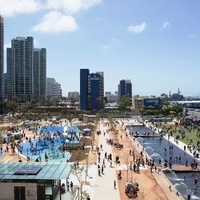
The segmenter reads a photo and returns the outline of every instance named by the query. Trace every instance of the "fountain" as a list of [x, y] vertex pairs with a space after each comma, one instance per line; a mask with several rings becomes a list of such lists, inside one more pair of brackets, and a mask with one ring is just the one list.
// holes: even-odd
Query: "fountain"
[[198, 176], [198, 172], [188, 173], [181, 172], [179, 173], [171, 172], [173, 173], [165, 173], [165, 174], [169, 179], [177, 190], [181, 193], [181, 194], [186, 200], [188, 197], [188, 193], [191, 197], [191, 200], [196, 199], [200, 199], [200, 191], [197, 185], [197, 189], [195, 189], [194, 181], [194, 177]]
[[136, 139], [141, 145], [143, 142], [145, 140], [141, 137], [137, 137]]
[[[73, 144], [79, 143], [80, 139], [80, 134], [79, 136], [80, 130], [75, 126], [71, 126], [67, 127], [57, 126], [51, 125], [53, 126], [44, 126], [38, 129], [37, 131], [40, 135], [41, 134], [39, 138], [35, 139], [28, 139], [20, 145], [18, 147], [19, 152], [28, 158], [33, 159], [38, 159], [43, 161], [46, 160], [61, 160], [65, 161], [69, 159], [71, 155], [70, 154], [69, 152], [63, 152], [59, 150], [59, 147], [66, 143], [66, 141]], [[64, 130], [65, 127], [65, 132]]]
[[162, 163], [163, 161], [163, 160], [162, 156], [158, 153], [156, 153], [156, 152], [152, 154], [151, 157], [156, 163], [160, 163], [159, 162], [160, 159]]
[[193, 194], [192, 193], [191, 198], [193, 200], [199, 200], [199, 197]]
[[[176, 173], [171, 171], [171, 173], [170, 177], [167, 177], [171, 180], [180, 182], [178, 181], [184, 181], [184, 178], [178, 178]], [[164, 170], [163, 169], [163, 171], [164, 171]]]
[[176, 183], [174, 184], [174, 188], [175, 188], [179, 191], [181, 191], [181, 193], [183, 196], [187, 196], [189, 192], [188, 193], [188, 189], [185, 183], [183, 182], [178, 182], [180, 183]]
[[[155, 162], [156, 163], [160, 162], [159, 161], [160, 158], [162, 163], [164, 159], [165, 160], [169, 162], [170, 160], [172, 161], [172, 165], [185, 165], [187, 159], [188, 165], [192, 163], [194, 158], [178, 147], [170, 142], [170, 141], [164, 138], [161, 138], [157, 136], [153, 136], [147, 137], [149, 136], [145, 136], [143, 137], [139, 137], [135, 139], [144, 147], [144, 149], [151, 157]], [[163, 170], [163, 171], [167, 177], [182, 196], [186, 199], [188, 198], [188, 195], [191, 195], [191, 200], [196, 199], [200, 199], [200, 192], [199, 188], [200, 184], [200, 176], [197, 187], [195, 187], [194, 182], [194, 177], [199, 176], [197, 172], [189, 173], [182, 172], [176, 173], [171, 171], [173, 170], [167, 168]], [[179, 160], [177, 159], [177, 155], [179, 155], [181, 159]], [[140, 128], [140, 132], [144, 132], [145, 131]], [[200, 162], [196, 159], [196, 160], [200, 166]]]
[[162, 169], [162, 172], [167, 173], [173, 173], [172, 170], [173, 169], [171, 169], [167, 167], [167, 168]]
[[154, 152], [155, 152], [153, 148], [149, 146], [147, 146], [147, 147], [143, 149], [150, 155], [154, 154]]

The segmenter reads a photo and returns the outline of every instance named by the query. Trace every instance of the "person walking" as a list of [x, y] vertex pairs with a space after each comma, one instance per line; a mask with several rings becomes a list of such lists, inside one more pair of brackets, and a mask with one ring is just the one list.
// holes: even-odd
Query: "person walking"
[[105, 159], [103, 159], [103, 163], [104, 169], [106, 167], [105, 164]]
[[110, 161], [110, 166], [112, 169], [112, 161]]
[[69, 181], [67, 181], [67, 190], [69, 193]]
[[71, 190], [73, 193], [73, 182], [71, 180], [70, 184]]
[[116, 180], [114, 180], [114, 189], [116, 189]]
[[101, 169], [101, 173], [104, 174], [104, 166], [102, 165]]

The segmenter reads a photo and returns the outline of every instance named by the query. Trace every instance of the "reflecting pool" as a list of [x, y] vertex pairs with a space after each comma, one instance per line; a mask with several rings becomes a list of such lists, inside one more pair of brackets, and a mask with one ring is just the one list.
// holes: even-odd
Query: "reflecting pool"
[[[154, 158], [155, 162], [158, 163], [158, 160], [161, 159], [163, 163], [166, 159], [169, 163], [170, 159], [172, 162], [172, 164], [180, 165], [186, 165], [186, 161], [189, 167], [192, 162], [193, 162], [194, 158], [178, 147], [167, 140], [165, 138], [156, 136], [156, 137], [150, 136], [152, 137], [139, 137], [135, 139], [141, 144], [141, 145], [148, 154], [153, 158]], [[198, 162], [200, 162], [196, 160], [198, 159], [194, 159]]]
[[[174, 186], [181, 194], [185, 199], [188, 199], [188, 193], [191, 197], [191, 199], [200, 199], [200, 191], [199, 186], [200, 188], [200, 182], [199, 173], [195, 172], [191, 173], [177, 173], [171, 172], [173, 173], [166, 173], [166, 175], [173, 184]], [[198, 178], [197, 185], [195, 185], [195, 181], [194, 183], [195, 178]]]

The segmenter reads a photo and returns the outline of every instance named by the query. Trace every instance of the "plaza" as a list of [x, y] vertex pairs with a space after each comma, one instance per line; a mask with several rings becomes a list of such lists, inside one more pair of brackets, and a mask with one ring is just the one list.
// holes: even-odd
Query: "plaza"
[[[49, 173], [47, 168], [41, 168], [52, 178], [47, 178], [38, 175], [22, 175], [22, 174], [6, 176], [6, 172], [2, 172], [1, 178], [3, 187], [7, 187], [6, 183], [11, 182], [15, 182], [18, 188], [18, 182], [23, 183], [22, 187], [30, 187], [29, 182], [31, 179], [31, 184], [35, 184], [34, 189], [38, 183], [52, 180], [54, 183], [56, 179], [59, 190], [57, 186], [56, 195], [49, 197], [49, 199], [56, 200], [72, 198], [73, 199], [90, 199], [94, 200], [107, 199], [112, 200], [129, 199], [125, 192], [126, 184], [130, 184], [136, 182], [139, 186], [139, 190], [137, 193], [137, 199], [145, 199], [148, 194], [148, 199], [178, 199], [185, 199], [188, 194], [181, 195], [182, 189], [186, 183], [178, 182], [175, 180], [183, 180], [183, 178], [178, 178], [180, 174], [173, 173], [169, 175], [162, 172], [165, 157], [165, 152], [163, 147], [167, 147], [168, 143], [163, 143], [164, 137], [160, 143], [158, 134], [160, 130], [158, 128], [153, 131], [149, 124], [144, 125], [139, 118], [122, 119], [114, 119], [110, 121], [106, 119], [101, 119], [96, 125], [94, 132], [93, 145], [85, 147], [90, 149], [87, 158], [83, 160], [70, 161], [71, 153], [65, 150], [66, 158], [62, 153], [61, 157], [57, 156], [51, 159], [51, 152], [46, 153], [49, 159], [45, 160], [45, 149], [52, 149], [52, 140], [54, 145], [53, 147], [59, 149], [58, 146], [62, 145], [61, 138], [69, 133], [76, 133], [79, 139], [81, 134], [77, 126], [74, 130], [65, 128], [59, 128], [60, 132], [56, 129], [56, 126], [42, 122], [41, 127], [44, 127], [44, 130], [41, 129], [36, 133], [27, 129], [23, 130], [26, 136], [21, 144], [25, 144], [22, 151], [18, 151], [17, 147], [15, 153], [5, 152], [7, 144], [3, 144], [3, 148], [1, 160], [3, 165], [19, 165], [18, 169], [22, 166], [30, 165], [45, 166], [49, 166]], [[55, 173], [51, 170], [50, 166], [56, 165], [58, 168], [64, 166], [68, 168], [67, 172], [60, 173], [60, 176], [52, 175]], [[153, 159], [157, 167], [157, 172], [156, 168], [152, 170], [150, 165], [145, 161], [143, 165], [141, 160], [147, 157]], [[177, 145], [173, 138], [169, 138], [170, 142], [174, 145], [174, 152], [181, 155], [182, 143], [179, 143], [179, 148], [176, 150]], [[38, 148], [40, 153], [35, 155], [30, 156], [31, 151], [31, 146]], [[138, 171], [133, 170], [133, 163], [138, 163]], [[188, 188], [191, 193], [192, 199], [198, 197]], [[35, 189], [34, 194], [38, 197], [39, 191]], [[160, 166], [157, 157], [162, 157]], [[122, 144], [122, 148], [118, 148], [116, 144]], [[71, 181], [74, 184], [72, 189], [70, 185]], [[188, 156], [188, 162], [193, 161]], [[47, 141], [38, 141], [44, 139], [45, 137]], [[160, 151], [156, 146], [161, 146]], [[29, 155], [31, 160], [26, 160]], [[117, 177], [121, 172], [121, 178]], [[43, 198], [39, 194], [39, 200]], [[47, 135], [51, 136], [47, 140]], [[154, 152], [155, 147], [158, 152]], [[167, 154], [167, 159], [171, 156]], [[14, 199], [12, 197], [4, 199]], [[27, 195], [26, 188], [24, 193]], [[28, 146], [28, 155], [26, 153]], [[37, 160], [38, 156], [42, 158]], [[182, 160], [185, 156], [183, 153]], [[12, 169], [10, 172], [15, 173]], [[74, 134], [69, 134], [70, 137]], [[44, 149], [41, 151], [41, 146]], [[189, 176], [186, 177], [189, 181]], [[168, 189], [171, 185], [171, 190]]]

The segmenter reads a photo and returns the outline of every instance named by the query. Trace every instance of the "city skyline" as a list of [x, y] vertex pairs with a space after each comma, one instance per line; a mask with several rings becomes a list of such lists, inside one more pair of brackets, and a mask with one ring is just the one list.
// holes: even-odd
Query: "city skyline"
[[80, 109], [83, 110], [99, 110], [103, 108], [104, 108], [104, 73], [102, 72], [93, 72], [91, 73], [89, 69], [80, 69]]
[[[4, 34], [5, 48], [10, 46], [10, 41], [17, 36], [27, 37], [28, 36], [35, 38], [34, 44], [35, 48], [43, 46], [48, 50], [47, 65], [47, 77], [54, 77], [61, 84], [64, 97], [70, 91], [79, 91], [79, 70], [82, 68], [88, 68], [92, 71], [104, 71], [105, 91], [116, 91], [119, 80], [124, 79], [131, 79], [133, 86], [133, 95], [159, 95], [164, 92], [168, 94], [169, 92], [176, 93], [179, 86], [183, 95], [199, 95], [200, 91], [196, 85], [196, 81], [191, 81], [191, 78], [198, 81], [198, 76], [200, 61], [199, 56], [200, 44], [200, 30], [197, 25], [200, 14], [199, 10], [200, 2], [196, 0], [190, 1], [184, 0], [172, 1], [170, 2], [166, 0], [151, 2], [146, 0], [142, 1], [130, 1], [98, 0], [72, 1], [56, 0], [36, 1], [32, 0], [20, 1], [17, 0], [13, 1], [0, 0], [1, 7], [0, 14], [4, 18], [5, 36]], [[6, 68], [6, 63], [4, 59], [4, 71]]]
[[4, 86], [5, 94], [5, 99], [12, 100], [16, 98], [20, 99], [22, 101], [41, 100], [46, 98], [46, 49], [44, 48], [39, 49], [34, 48], [34, 37], [17, 37], [14, 39], [12, 39], [10, 48], [7, 48], [7, 72], [5, 75], [5, 88]]

